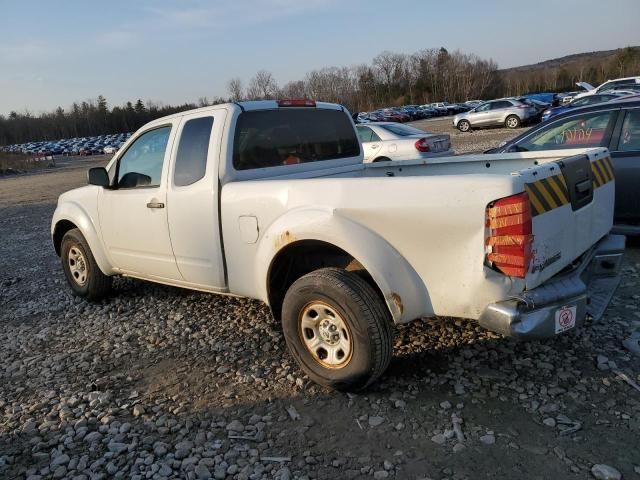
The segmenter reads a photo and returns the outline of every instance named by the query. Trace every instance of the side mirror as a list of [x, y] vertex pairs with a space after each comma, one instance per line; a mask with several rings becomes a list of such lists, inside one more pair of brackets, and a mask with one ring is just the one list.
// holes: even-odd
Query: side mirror
[[89, 169], [87, 174], [88, 180], [88, 184], [93, 185], [99, 186], [105, 188], [109, 187], [109, 177], [107, 172], [104, 167], [94, 167]]

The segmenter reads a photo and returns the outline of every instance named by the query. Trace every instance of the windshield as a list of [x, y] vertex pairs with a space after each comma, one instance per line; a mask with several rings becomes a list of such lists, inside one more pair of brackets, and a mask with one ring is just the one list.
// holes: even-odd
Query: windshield
[[404, 136], [423, 135], [427, 133], [422, 130], [413, 127], [402, 125], [393, 124], [391, 125], [380, 125], [381, 128], [399, 136]]

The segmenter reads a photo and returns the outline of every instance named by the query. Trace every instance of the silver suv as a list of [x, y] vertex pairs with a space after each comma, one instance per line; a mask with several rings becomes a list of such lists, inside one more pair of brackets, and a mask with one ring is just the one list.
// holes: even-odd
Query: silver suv
[[501, 99], [483, 103], [470, 111], [458, 114], [453, 117], [453, 125], [463, 132], [467, 132], [472, 128], [495, 126], [503, 125], [513, 129], [518, 127], [522, 124], [532, 120], [537, 116], [537, 112], [535, 108], [525, 103], [518, 100], [508, 99]]

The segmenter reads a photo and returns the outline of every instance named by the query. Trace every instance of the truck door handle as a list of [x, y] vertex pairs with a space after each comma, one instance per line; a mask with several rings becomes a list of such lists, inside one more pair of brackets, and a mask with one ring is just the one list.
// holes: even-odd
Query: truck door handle
[[587, 179], [575, 185], [576, 191], [579, 193], [584, 193], [589, 191], [592, 183], [589, 179]]
[[146, 204], [147, 208], [164, 208], [164, 203], [160, 202], [150, 202]]

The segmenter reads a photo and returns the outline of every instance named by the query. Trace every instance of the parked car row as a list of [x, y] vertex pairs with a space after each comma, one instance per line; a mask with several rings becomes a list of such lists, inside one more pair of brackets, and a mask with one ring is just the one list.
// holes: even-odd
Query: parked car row
[[481, 100], [471, 100], [464, 103], [458, 103], [438, 102], [420, 105], [407, 105], [399, 107], [384, 108], [369, 112], [359, 112], [353, 115], [353, 119], [357, 123], [386, 122], [394, 122], [401, 123], [409, 121], [418, 120], [449, 115], [453, 115], [470, 110], [482, 102]]
[[0, 147], [0, 150], [11, 153], [18, 153], [41, 156], [58, 155], [78, 155], [83, 156], [90, 155], [115, 153], [131, 135], [131, 133], [119, 133], [114, 134], [67, 139], [63, 139], [52, 141], [42, 141], [11, 145], [4, 147]]

